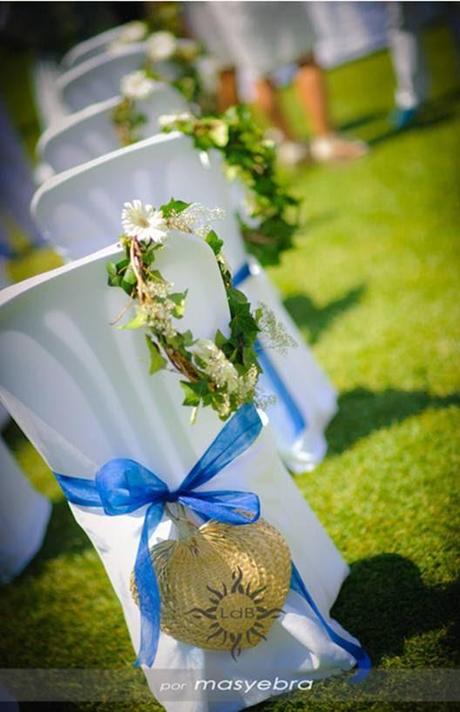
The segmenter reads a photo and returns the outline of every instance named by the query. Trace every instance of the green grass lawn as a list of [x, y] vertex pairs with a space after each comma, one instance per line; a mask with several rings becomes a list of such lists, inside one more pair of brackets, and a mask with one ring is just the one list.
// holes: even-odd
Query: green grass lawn
[[[382, 53], [331, 72], [330, 83], [336, 119], [346, 130], [373, 143], [370, 156], [350, 166], [303, 168], [289, 176], [296, 192], [304, 198], [307, 226], [298, 237], [296, 248], [270, 273], [283, 292], [286, 305], [340, 392], [339, 413], [328, 430], [329, 453], [321, 467], [297, 479], [298, 485], [349, 562], [352, 570], [332, 614], [366, 646], [377, 668], [458, 668], [454, 631], [458, 588], [458, 551], [454, 537], [459, 528], [458, 504], [460, 404], [459, 214], [460, 96], [454, 77], [454, 52], [446, 30], [430, 31], [426, 39], [433, 79], [432, 102], [420, 126], [404, 134], [390, 135], [385, 117], [392, 103], [392, 77], [388, 56]], [[4, 668], [129, 668], [134, 657], [120, 609], [94, 550], [73, 520], [50, 473], [13, 424], [5, 433], [18, 459], [37, 487], [53, 499], [55, 507], [44, 548], [18, 580], [1, 590], [2, 631], [0, 649]], [[406, 709], [397, 703], [353, 701], [340, 704], [334, 697], [334, 684], [318, 686], [316, 694], [304, 693], [262, 704], [260, 710]], [[97, 709], [156, 710], [155, 703], [146, 701], [142, 673], [133, 674], [130, 689], [136, 702], [100, 705]], [[30, 256], [11, 267], [16, 278], [53, 264], [54, 256]], [[305, 132], [288, 91], [285, 98], [300, 133]]]

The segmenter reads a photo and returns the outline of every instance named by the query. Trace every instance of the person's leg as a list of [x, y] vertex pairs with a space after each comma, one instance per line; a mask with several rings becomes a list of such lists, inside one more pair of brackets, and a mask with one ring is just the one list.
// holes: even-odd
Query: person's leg
[[234, 68], [227, 68], [219, 71], [218, 84], [218, 96], [217, 94], [218, 111], [223, 112], [231, 106], [235, 105], [239, 102], [236, 72]]
[[310, 143], [310, 154], [315, 161], [322, 162], [337, 160], [351, 160], [361, 157], [367, 153], [368, 148], [365, 142], [347, 139], [335, 133], [332, 120], [330, 114], [326, 81], [323, 69], [317, 64], [312, 54], [300, 60], [295, 80], [299, 100], [306, 114], [310, 121], [312, 136]]
[[300, 102], [304, 109], [310, 120], [312, 132], [314, 136], [322, 136], [330, 134], [332, 130], [330, 118], [327, 88], [324, 73], [322, 69], [316, 62], [313, 56], [311, 55], [302, 60], [299, 64], [299, 68], [295, 78], [295, 82]]
[[394, 122], [397, 127], [402, 128], [410, 123], [413, 119], [417, 110], [425, 100], [428, 92], [429, 79], [420, 35], [417, 29], [414, 8], [410, 7], [411, 3], [401, 2], [387, 2], [389, 49], [396, 79], [395, 102], [397, 109]]
[[284, 138], [291, 140], [295, 140], [290, 127], [285, 117], [280, 105], [278, 93], [269, 78], [260, 78], [255, 81], [255, 100], [257, 105], [269, 121], [270, 125], [279, 130]]

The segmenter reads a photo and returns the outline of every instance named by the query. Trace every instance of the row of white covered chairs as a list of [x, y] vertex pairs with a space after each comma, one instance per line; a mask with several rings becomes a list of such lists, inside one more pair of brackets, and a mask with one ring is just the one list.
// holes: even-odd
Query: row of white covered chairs
[[104, 155], [97, 159], [54, 176], [39, 189], [33, 201], [33, 212], [44, 235], [69, 259], [81, 257], [112, 243], [119, 233], [121, 208], [126, 199], [138, 199], [158, 206], [173, 197], [201, 204], [209, 208], [223, 207], [225, 217], [215, 227], [225, 243], [225, 253], [234, 275], [249, 261], [251, 274], [240, 286], [254, 304], [262, 302], [271, 308], [298, 346], [283, 353], [268, 349], [270, 359], [284, 383], [286, 391], [295, 402], [289, 409], [267, 374], [263, 380], [263, 389], [278, 396], [268, 410], [275, 427], [280, 451], [291, 469], [298, 472], [306, 471], [323, 458], [326, 447], [324, 430], [335, 410], [335, 393], [283, 306], [279, 295], [255, 260], [248, 259], [234, 212], [231, 193], [223, 173], [219, 154], [213, 153], [205, 161], [194, 148], [190, 139], [179, 134], [156, 136]]
[[[63, 57], [61, 61], [61, 65], [64, 71], [70, 70], [85, 61], [99, 55], [107, 52], [120, 38], [127, 29], [132, 28], [133, 23], [131, 22], [113, 27], [78, 43], [71, 48]], [[143, 38], [140, 36], [136, 38], [140, 41]]]
[[[183, 98], [170, 86], [159, 83], [150, 97], [139, 106], [148, 120], [142, 131], [143, 135], [152, 137], [126, 149], [119, 149], [119, 141], [110, 115], [119, 98], [114, 96], [104, 101], [109, 87], [112, 94], [120, 80], [119, 63], [141, 51], [142, 44], [128, 45], [120, 54], [109, 51], [105, 42], [95, 41], [90, 45], [102, 51], [62, 74], [62, 86], [68, 87], [78, 80], [81, 94], [98, 102], [63, 119], [45, 131], [39, 144], [43, 159], [56, 173], [65, 172], [46, 183], [34, 199], [34, 212], [43, 231], [68, 259], [82, 256], [110, 243], [118, 232], [117, 220], [124, 200], [136, 198], [159, 205], [173, 196], [212, 207], [223, 207], [226, 211], [225, 222], [217, 228], [225, 242], [225, 253], [235, 274], [248, 262], [234, 212], [244, 212], [240, 191], [222, 178], [218, 154], [204, 157], [193, 150], [190, 139], [158, 135], [160, 115], [177, 113], [187, 108]], [[336, 394], [328, 379], [318, 366], [295, 325], [283, 306], [279, 295], [255, 260], [249, 260], [251, 277], [239, 286], [254, 302], [267, 301], [298, 346], [285, 357], [275, 352], [270, 352], [270, 360], [276, 369], [270, 380], [266, 373], [263, 386], [270, 396], [274, 389], [273, 378], [282, 377], [275, 392], [277, 400], [269, 409], [277, 434], [280, 451], [291, 470], [300, 472], [310, 469], [322, 460], [327, 448], [324, 431], [336, 410]], [[73, 105], [64, 92], [62, 96], [71, 109]], [[98, 93], [100, 84], [105, 88]], [[297, 374], [295, 385], [293, 374]]]
[[[100, 99], [80, 110], [65, 116], [57, 123], [50, 126], [43, 132], [38, 144], [38, 152], [43, 160], [55, 173], [59, 173], [118, 149], [120, 144], [112, 119], [112, 114], [120, 99], [118, 95], [119, 86], [115, 94], [104, 100]], [[157, 82], [154, 87], [152, 96], [148, 99], [138, 103], [138, 110], [148, 119], [142, 126], [142, 135], [146, 137], [152, 136], [160, 132], [159, 119], [164, 114], [173, 114], [186, 111], [188, 106], [181, 94], [165, 83]]]
[[[302, 432], [293, 431], [289, 409], [280, 397], [268, 410], [261, 435], [248, 449], [203, 488], [253, 491], [260, 497], [263, 516], [284, 534], [299, 572], [329, 627], [349, 642], [355, 640], [328, 616], [349, 568], [297, 489], [278, 453], [293, 470], [307, 470], [325, 454], [324, 429], [335, 409], [335, 394], [281, 303], [280, 297], [257, 262], [247, 256], [234, 212], [234, 197], [223, 173], [220, 157], [213, 152], [205, 158], [180, 134], [156, 135], [124, 149], [116, 148], [116, 138], [108, 130], [113, 95], [87, 89], [92, 101], [107, 102], [66, 120], [65, 126], [49, 130], [40, 147], [57, 173], [36, 192], [32, 212], [44, 233], [69, 261], [62, 267], [3, 290], [0, 296], [1, 327], [3, 343], [0, 394], [3, 403], [54, 473], [90, 480], [104, 463], [114, 458], [132, 458], [157, 474], [174, 490], [222, 429], [222, 423], [210, 408], [201, 409], [196, 423], [191, 424], [189, 410], [183, 406], [178, 375], [167, 371], [149, 376], [144, 338], [136, 331], [120, 331], [110, 324], [127, 301], [121, 290], [107, 288], [105, 263], [121, 253], [115, 242], [120, 231], [120, 214], [124, 201], [138, 199], [157, 206], [173, 197], [225, 209], [225, 217], [214, 227], [224, 240], [226, 257], [235, 273], [248, 263], [248, 278], [240, 285], [252, 303], [265, 302], [299, 345], [284, 355], [271, 351], [263, 335], [260, 341], [285, 387], [291, 390], [305, 423]], [[169, 671], [172, 681], [185, 670], [212, 670], [219, 679], [252, 679], [257, 672], [274, 674], [289, 667], [284, 676], [319, 678], [353, 667], [355, 658], [331, 636], [313, 607], [291, 590], [282, 617], [273, 624], [268, 640], [243, 652], [237, 661], [225, 652], [212, 652], [190, 646], [162, 632], [154, 669], [144, 669], [150, 688], [166, 709], [181, 712], [206, 712], [216, 708], [206, 689], [188, 703], [166, 698], [154, 670]], [[180, 326], [203, 338], [213, 338], [217, 329], [228, 334], [229, 311], [221, 279], [211, 248], [199, 237], [174, 232], [158, 255], [158, 267], [179, 291], [188, 289], [185, 315]], [[135, 650], [140, 646], [140, 613], [130, 593], [130, 581], [145, 510], [110, 518], [98, 509], [71, 503], [71, 509], [98, 552], [123, 609]], [[273, 692], [254, 688], [250, 692], [234, 694], [217, 708], [229, 712], [260, 702]], [[74, 80], [81, 82], [78, 91], [85, 95], [82, 68], [105, 66], [103, 54], [85, 59], [75, 51]], [[164, 517], [149, 543], [174, 537], [174, 526]], [[62, 97], [73, 109], [83, 107], [75, 93], [66, 93], [69, 83], [61, 82]], [[154, 93], [149, 127], [158, 128]], [[158, 96], [165, 99], [165, 112], [171, 93], [158, 89]], [[264, 387], [273, 389], [270, 374], [264, 374]], [[90, 142], [84, 125], [94, 127]]]

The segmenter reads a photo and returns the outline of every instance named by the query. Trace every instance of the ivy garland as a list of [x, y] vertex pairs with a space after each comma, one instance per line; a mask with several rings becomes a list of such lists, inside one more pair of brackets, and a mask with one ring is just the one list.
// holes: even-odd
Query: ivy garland
[[196, 147], [201, 150], [217, 149], [223, 154], [228, 176], [231, 180], [239, 178], [248, 190], [247, 206], [250, 224], [239, 215], [240, 226], [248, 249], [264, 265], [278, 264], [282, 253], [293, 246], [293, 236], [299, 228], [300, 214], [300, 201], [292, 195], [279, 181], [276, 174], [276, 151], [273, 142], [265, 139], [262, 131], [256, 124], [249, 108], [243, 105], [231, 107], [219, 116], [195, 117], [191, 115], [186, 116], [166, 117], [167, 121], [163, 121], [163, 131], [168, 132], [178, 130], [192, 138]]
[[136, 108], [136, 102], [134, 98], [124, 95], [118, 104], [114, 108], [111, 115], [113, 123], [121, 145], [124, 147], [137, 142], [142, 139], [142, 135], [138, 132], [147, 121], [147, 116]]
[[[229, 180], [240, 179], [248, 191], [247, 201], [248, 221], [238, 215], [240, 226], [248, 251], [255, 255], [264, 266], [279, 264], [282, 253], [292, 248], [294, 236], [300, 226], [300, 203], [279, 180], [276, 173], [276, 151], [273, 142], [266, 140], [261, 129], [255, 123], [249, 108], [242, 104], [230, 108], [221, 115], [197, 117], [188, 113], [162, 116], [162, 130], [167, 133], [177, 130], [191, 137], [197, 149], [202, 150], [216, 149], [223, 155]], [[120, 131], [127, 131], [124, 145], [140, 139], [137, 132], [145, 120], [145, 116], [136, 111], [135, 101], [126, 99], [117, 108], [114, 120]]]
[[122, 288], [131, 299], [130, 306], [134, 307], [134, 316], [120, 328], [127, 329], [144, 329], [146, 342], [150, 356], [150, 374], [169, 367], [183, 377], [180, 383], [184, 393], [184, 405], [193, 407], [192, 420], [196, 417], [198, 406], [211, 406], [224, 421], [243, 404], [254, 400], [257, 381], [261, 369], [256, 355], [255, 344], [263, 312], [259, 308], [253, 315], [246, 296], [232, 286], [232, 277], [222, 253], [222, 242], [214, 231], [206, 226], [201, 232], [215, 255], [225, 289], [230, 313], [229, 332], [228, 338], [218, 329], [213, 340], [195, 338], [191, 332], [178, 330], [175, 320], [180, 320], [184, 315], [187, 292], [174, 292], [172, 286], [155, 267], [156, 257], [171, 229], [200, 234], [197, 228], [197, 214], [205, 208], [174, 199], [157, 209], [137, 201], [125, 204], [122, 219], [124, 231], [120, 239], [124, 252], [123, 259], [107, 263], [108, 285]]
[[[193, 40], [187, 39], [178, 39], [168, 32], [156, 32], [146, 38], [146, 57], [143, 65], [138, 70], [123, 78], [121, 84], [121, 100], [114, 108], [112, 112], [112, 120], [122, 145], [126, 146], [141, 139], [139, 128], [147, 122], [147, 116], [136, 107], [136, 99], [145, 99], [151, 94], [156, 81], [165, 81], [181, 93], [187, 101], [205, 106], [209, 99], [206, 94], [197, 65], [197, 60], [204, 55], [201, 45]], [[161, 63], [166, 63], [174, 78], [164, 76], [161, 67]], [[135, 81], [135, 88], [128, 90], [123, 88], [130, 79]]]
[[[176, 39], [174, 45], [174, 51], [165, 59], [171, 67], [175, 78], [169, 81], [170, 85], [177, 89], [184, 97], [189, 102], [199, 103], [204, 92], [199, 72], [195, 61], [204, 54], [201, 45], [192, 40], [186, 39]], [[145, 65], [146, 73], [150, 78], [160, 80], [167, 80], [156, 67], [155, 60], [147, 57]]]

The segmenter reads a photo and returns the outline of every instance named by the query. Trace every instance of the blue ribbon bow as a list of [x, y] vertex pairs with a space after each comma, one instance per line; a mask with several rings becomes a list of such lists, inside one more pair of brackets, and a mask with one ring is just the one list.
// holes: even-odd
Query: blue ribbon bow
[[136, 665], [152, 665], [156, 655], [160, 631], [160, 593], [149, 550], [149, 536], [161, 521], [166, 503], [178, 502], [193, 510], [205, 520], [213, 519], [226, 524], [240, 525], [256, 522], [260, 515], [260, 504], [258, 496], [254, 493], [230, 490], [196, 491], [199, 487], [209, 481], [253, 443], [262, 429], [262, 424], [254, 405], [244, 405], [226, 424], [177, 489], [172, 491], [157, 475], [133, 460], [120, 458], [111, 460], [101, 467], [94, 480], [89, 480], [55, 474], [68, 501], [81, 506], [102, 507], [106, 515], [113, 516], [130, 513], [147, 506], [134, 568], [141, 616], [141, 641]]
[[[136, 665], [152, 666], [156, 655], [160, 632], [160, 612], [161, 604], [159, 588], [149, 550], [149, 538], [163, 517], [165, 503], [177, 502], [191, 509], [206, 521], [210, 519], [234, 525], [241, 525], [256, 522], [260, 515], [260, 501], [255, 493], [233, 490], [196, 491], [199, 487], [209, 481], [251, 445], [260, 434], [262, 424], [254, 405], [243, 405], [226, 424], [177, 489], [171, 491], [166, 483], [150, 470], [133, 460], [121, 458], [111, 460], [101, 467], [93, 480], [55, 474], [65, 496], [70, 502], [81, 506], [102, 508], [107, 515], [112, 516], [131, 513], [147, 505], [134, 568], [141, 616], [141, 640]], [[331, 639], [353, 655], [357, 660], [360, 678], [366, 673], [371, 664], [364, 650], [337, 635], [323, 617], [305, 586], [293, 563], [291, 588], [296, 591], [307, 601]]]
[[[280, 400], [285, 405], [294, 433], [295, 438], [299, 437], [307, 429], [308, 425], [303, 414], [281, 376], [259, 340], [256, 340], [256, 352], [263, 372], [262, 377], [265, 376], [268, 382], [267, 390], [273, 389]], [[235, 273], [233, 279], [233, 287], [237, 288], [247, 279], [252, 275], [249, 263], [245, 262]]]

